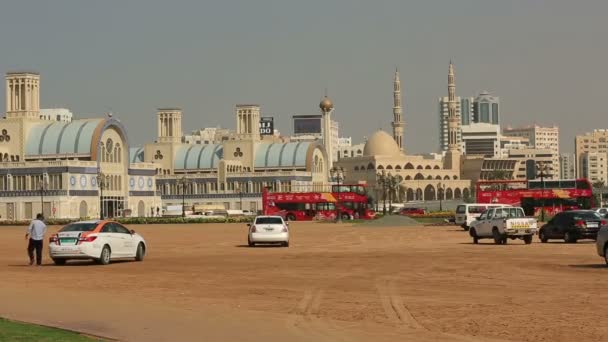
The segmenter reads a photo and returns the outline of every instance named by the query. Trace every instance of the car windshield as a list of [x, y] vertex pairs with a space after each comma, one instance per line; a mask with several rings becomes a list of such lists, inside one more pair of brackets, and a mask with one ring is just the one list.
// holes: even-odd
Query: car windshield
[[456, 213], [462, 214], [465, 213], [466, 209], [467, 208], [463, 205], [459, 205], [456, 210]]
[[600, 220], [601, 218], [597, 213], [593, 212], [576, 212], [578, 213], [573, 213], [573, 216], [572, 216], [574, 220]]
[[481, 213], [486, 210], [486, 207], [480, 206], [470, 206], [468, 211], [470, 212], [468, 213], [474, 214]]
[[255, 224], [281, 224], [283, 223], [281, 218], [279, 217], [257, 217], [256, 220]]
[[93, 222], [93, 223], [88, 222], [86, 223], [72, 223], [64, 227], [59, 231], [61, 232], [78, 232], [93, 231], [98, 224]]

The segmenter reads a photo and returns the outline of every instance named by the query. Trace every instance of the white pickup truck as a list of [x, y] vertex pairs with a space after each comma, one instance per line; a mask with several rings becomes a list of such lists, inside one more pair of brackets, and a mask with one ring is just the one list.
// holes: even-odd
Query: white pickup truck
[[469, 233], [472, 238], [474, 243], [477, 244], [479, 239], [489, 238], [494, 239], [495, 244], [506, 244], [508, 238], [513, 239], [520, 239], [524, 240], [525, 244], [531, 244], [534, 235], [538, 231], [537, 222], [535, 218], [526, 217], [524, 211], [521, 207], [500, 207], [489, 209], [483, 212], [479, 218], [471, 223]]

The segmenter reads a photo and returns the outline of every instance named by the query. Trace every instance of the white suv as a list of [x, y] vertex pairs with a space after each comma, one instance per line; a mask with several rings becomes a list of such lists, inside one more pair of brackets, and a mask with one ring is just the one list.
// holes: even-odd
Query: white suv
[[285, 222], [281, 216], [257, 216], [251, 224], [248, 224], [249, 228], [248, 237], [248, 246], [253, 247], [258, 243], [278, 243], [285, 247], [289, 247], [289, 230], [288, 223]]

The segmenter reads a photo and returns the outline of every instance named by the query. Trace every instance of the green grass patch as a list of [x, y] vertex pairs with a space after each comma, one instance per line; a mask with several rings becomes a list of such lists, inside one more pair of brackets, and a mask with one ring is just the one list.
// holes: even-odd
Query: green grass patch
[[15, 322], [3, 319], [0, 319], [0, 341], [17, 341], [56, 342], [80, 342], [103, 341], [100, 339], [95, 339], [76, 333], [55, 328], [51, 328], [37, 325]]

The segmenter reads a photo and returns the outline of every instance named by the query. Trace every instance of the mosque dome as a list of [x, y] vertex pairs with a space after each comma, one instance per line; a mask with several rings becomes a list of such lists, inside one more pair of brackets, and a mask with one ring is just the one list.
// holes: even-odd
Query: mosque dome
[[333, 108], [333, 104], [331, 100], [326, 96], [321, 100], [321, 101], [319, 105], [320, 109], [324, 112], [328, 112], [332, 110]]
[[379, 130], [373, 134], [365, 144], [363, 152], [363, 156], [374, 156], [378, 155], [387, 156], [396, 156], [401, 153], [399, 148], [393, 137], [386, 133], [385, 131]]

